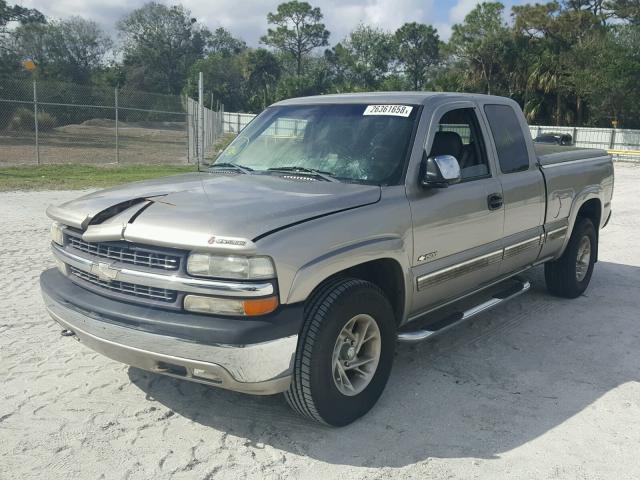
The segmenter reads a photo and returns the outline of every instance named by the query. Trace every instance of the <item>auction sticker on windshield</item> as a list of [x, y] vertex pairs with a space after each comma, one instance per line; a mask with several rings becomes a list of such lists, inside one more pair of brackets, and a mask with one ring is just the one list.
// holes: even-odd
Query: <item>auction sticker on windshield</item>
[[363, 114], [364, 116], [369, 115], [388, 115], [395, 116], [408, 117], [410, 114], [413, 108], [412, 106], [402, 105], [368, 105], [365, 110]]

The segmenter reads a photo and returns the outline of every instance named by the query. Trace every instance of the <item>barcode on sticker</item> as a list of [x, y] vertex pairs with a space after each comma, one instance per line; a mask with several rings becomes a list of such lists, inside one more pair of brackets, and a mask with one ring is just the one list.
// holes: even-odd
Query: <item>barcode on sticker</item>
[[364, 111], [363, 115], [388, 115], [395, 116], [408, 117], [410, 114], [413, 108], [412, 106], [402, 105], [368, 105]]

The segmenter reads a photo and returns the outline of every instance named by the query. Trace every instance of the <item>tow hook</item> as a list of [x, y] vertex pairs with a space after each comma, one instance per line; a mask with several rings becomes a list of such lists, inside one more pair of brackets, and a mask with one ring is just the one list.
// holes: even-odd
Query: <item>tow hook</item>
[[74, 332], [71, 330], [67, 329], [63, 329], [60, 333], [62, 337], [68, 337], [75, 336], [75, 332]]

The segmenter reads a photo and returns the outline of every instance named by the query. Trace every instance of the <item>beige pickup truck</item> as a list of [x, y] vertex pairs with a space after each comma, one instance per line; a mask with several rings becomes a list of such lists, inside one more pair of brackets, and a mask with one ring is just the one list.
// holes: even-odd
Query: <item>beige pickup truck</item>
[[517, 275], [542, 263], [550, 294], [573, 299], [586, 290], [597, 260], [599, 231], [609, 221], [614, 180], [612, 159], [603, 151], [554, 146], [534, 146], [519, 105], [509, 99], [479, 95], [416, 92], [337, 95], [292, 99], [272, 105], [249, 124], [206, 171], [133, 184], [94, 193], [46, 210], [53, 221], [51, 247], [58, 267], [41, 273], [41, 288], [48, 311], [66, 334], [111, 358], [153, 372], [251, 394], [284, 394], [290, 405], [304, 416], [334, 426], [346, 425], [368, 412], [382, 393], [391, 371], [396, 341], [419, 342], [528, 290], [529, 282]]

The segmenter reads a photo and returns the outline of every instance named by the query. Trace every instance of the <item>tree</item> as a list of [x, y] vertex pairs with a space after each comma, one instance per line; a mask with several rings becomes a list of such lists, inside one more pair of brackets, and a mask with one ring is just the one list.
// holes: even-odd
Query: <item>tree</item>
[[231, 56], [218, 53], [209, 55], [205, 58], [197, 60], [191, 68], [185, 92], [193, 98], [198, 98], [198, 76], [199, 72], [203, 73], [205, 95], [213, 94], [214, 99], [221, 101], [227, 111], [246, 111], [248, 107], [246, 97], [245, 79], [240, 56], [236, 55]]
[[296, 75], [301, 76], [303, 58], [316, 48], [328, 45], [329, 32], [321, 21], [323, 17], [320, 8], [314, 8], [308, 3], [294, 0], [289, 2], [278, 5], [276, 13], [268, 13], [267, 18], [268, 23], [274, 25], [275, 29], [269, 28], [266, 35], [261, 38], [261, 42], [292, 56], [295, 60], [296, 68]]
[[[540, 90], [546, 95], [554, 99], [554, 120], [557, 125], [567, 122], [582, 123], [583, 111], [583, 94], [579, 89], [575, 80], [576, 76], [589, 62], [589, 48], [585, 48], [585, 44], [592, 35], [603, 31], [604, 27], [599, 16], [587, 9], [574, 8], [564, 9], [556, 1], [542, 5], [521, 5], [513, 8], [515, 20], [514, 27], [519, 34], [528, 39], [527, 50], [536, 55], [531, 55], [529, 87]], [[569, 99], [573, 100], [571, 108], [567, 104]]]
[[249, 50], [244, 57], [244, 69], [248, 92], [247, 99], [251, 105], [251, 109], [260, 111], [265, 108], [273, 101], [278, 81], [281, 75], [281, 67], [276, 57], [270, 52], [264, 49]]
[[27, 23], [16, 28], [12, 33], [12, 50], [20, 57], [30, 57], [38, 64], [37, 77], [84, 84], [90, 83], [93, 72], [105, 65], [105, 57], [112, 47], [112, 43], [110, 39], [95, 22], [76, 17], [71, 17], [65, 20], [56, 20], [46, 24], [40, 23]]
[[124, 53], [124, 64], [127, 70], [127, 83], [137, 83], [136, 88], [172, 94], [178, 94], [183, 89], [188, 72], [195, 61], [202, 56], [211, 32], [197, 23], [196, 19], [191, 17], [190, 12], [181, 6], [166, 6], [152, 1], [135, 10], [117, 24], [123, 41]]
[[356, 89], [370, 90], [378, 88], [384, 77], [390, 73], [390, 65], [395, 56], [395, 48], [393, 36], [379, 29], [370, 26], [360, 25], [342, 42], [337, 44], [334, 48], [325, 52], [325, 57], [334, 70], [336, 81], [342, 84], [342, 88], [349, 90]]
[[0, 0], [0, 34], [6, 33], [6, 27], [11, 22], [19, 22], [20, 24], [35, 23], [45, 23], [45, 18], [43, 14], [37, 10], [24, 7], [17, 5], [9, 6], [5, 0]]
[[614, 0], [606, 2], [608, 8], [610, 8], [614, 16], [621, 19], [629, 21], [632, 25], [640, 25], [640, 0]]
[[223, 27], [218, 27], [211, 35], [207, 43], [207, 51], [210, 53], [219, 53], [225, 55], [231, 55], [240, 53], [247, 49], [247, 44], [241, 39], [233, 37], [231, 33]]
[[26, 25], [32, 23], [43, 23], [46, 21], [44, 15], [35, 9], [30, 9], [17, 5], [9, 6], [5, 0], [0, 0], [0, 78], [13, 78], [22, 71], [19, 63], [20, 57], [15, 51], [13, 34], [9, 32], [8, 25], [16, 22], [20, 25]]
[[481, 84], [486, 94], [491, 94], [494, 86], [494, 78], [508, 33], [508, 29], [503, 20], [503, 14], [504, 6], [498, 2], [488, 2], [477, 5], [465, 18], [462, 24], [454, 25], [450, 43], [453, 54], [457, 57], [467, 62], [472, 69], [467, 73], [471, 76], [470, 80]]
[[589, 107], [590, 123], [610, 126], [612, 120], [617, 120], [619, 126], [632, 128], [640, 126], [640, 98], [637, 87], [640, 69], [640, 31], [636, 26], [618, 24], [603, 32], [594, 33], [584, 45], [584, 58], [588, 60], [583, 62], [573, 76], [575, 91], [580, 93]]
[[61, 79], [77, 83], [89, 83], [92, 73], [104, 65], [105, 56], [112, 48], [112, 41], [95, 22], [78, 17], [72, 17], [68, 19], [51, 23], [48, 28], [48, 58], [50, 74]]
[[402, 65], [405, 73], [409, 78], [414, 91], [422, 88], [429, 68], [437, 64], [439, 57], [439, 50], [440, 42], [436, 29], [429, 25], [414, 23], [404, 23], [395, 33], [398, 58]]

